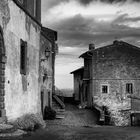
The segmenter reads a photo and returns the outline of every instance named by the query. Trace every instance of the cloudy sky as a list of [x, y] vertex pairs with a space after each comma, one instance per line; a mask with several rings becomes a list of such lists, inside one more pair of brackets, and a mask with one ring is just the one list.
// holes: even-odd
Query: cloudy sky
[[58, 31], [58, 37], [59, 53], [56, 59], [56, 86], [61, 89], [62, 88], [73, 88], [73, 82], [72, 75], [70, 75], [70, 72], [82, 66], [83, 64], [83, 60], [77, 57], [82, 53], [88, 50], [88, 43], [94, 43], [96, 47], [104, 46], [104, 45], [112, 43], [113, 39], [123, 40], [127, 42], [135, 45], [140, 46], [140, 0], [42, 0], [42, 22], [43, 26], [50, 28], [54, 30]]

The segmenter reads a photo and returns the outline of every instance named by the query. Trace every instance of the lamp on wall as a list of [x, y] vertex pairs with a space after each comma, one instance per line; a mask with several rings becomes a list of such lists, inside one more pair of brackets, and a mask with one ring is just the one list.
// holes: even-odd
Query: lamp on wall
[[47, 59], [50, 55], [50, 51], [47, 47], [47, 49], [45, 49], [45, 56]]
[[44, 54], [41, 58], [41, 61], [44, 61], [48, 59], [50, 55], [51, 50], [50, 52], [49, 48], [46, 48], [44, 52]]

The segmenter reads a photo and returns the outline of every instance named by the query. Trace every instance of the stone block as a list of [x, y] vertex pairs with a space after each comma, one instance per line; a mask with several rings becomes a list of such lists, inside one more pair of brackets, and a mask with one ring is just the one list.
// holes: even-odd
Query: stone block
[[0, 83], [0, 89], [4, 89], [5, 87], [5, 83], [3, 82], [4, 83]]
[[5, 64], [4, 63], [0, 63], [0, 69], [5, 69]]
[[1, 55], [0, 58], [0, 62], [2, 63], [6, 63], [7, 59], [7, 57], [3, 55]]
[[4, 89], [0, 89], [0, 96], [4, 96], [5, 94], [5, 90]]
[[0, 49], [1, 55], [5, 55], [5, 52], [3, 47], [0, 47]]
[[5, 106], [4, 102], [0, 102], [0, 109], [4, 109], [5, 107]]
[[4, 84], [5, 80], [5, 76], [1, 75], [0, 76], [0, 82], [3, 82]]
[[0, 109], [0, 117], [5, 117], [6, 115], [6, 110], [4, 109]]
[[0, 102], [4, 102], [4, 96], [0, 96]]

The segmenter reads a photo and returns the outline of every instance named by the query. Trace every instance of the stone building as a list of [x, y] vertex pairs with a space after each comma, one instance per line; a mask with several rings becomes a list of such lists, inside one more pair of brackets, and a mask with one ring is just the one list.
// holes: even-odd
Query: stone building
[[41, 41], [40, 58], [40, 72], [41, 94], [41, 109], [43, 114], [44, 114], [44, 110], [46, 106], [51, 107], [52, 107], [52, 93], [53, 95], [55, 91], [54, 82], [54, 73], [55, 57], [56, 53], [57, 55], [58, 49], [57, 44], [55, 42], [57, 39], [57, 32], [47, 28], [43, 27], [42, 26], [41, 35]]
[[[55, 31], [48, 29], [42, 27], [41, 22], [41, 0], [1, 0], [0, 3], [0, 123], [6, 121], [4, 120], [13, 121], [23, 115], [32, 113], [36, 114], [37, 113], [41, 113], [41, 109], [43, 100], [42, 98], [46, 98], [46, 104], [51, 104], [51, 95], [54, 88], [54, 72], [55, 50], [57, 47], [55, 43], [57, 38], [57, 34]], [[50, 94], [50, 98], [42, 96], [43, 92], [48, 95]], [[46, 84], [46, 90], [43, 90], [43, 85]], [[46, 62], [46, 64], [43, 63]]]
[[102, 47], [95, 49], [95, 46], [92, 44], [90, 44], [89, 49], [90, 50], [84, 53], [80, 56], [84, 59], [84, 68], [83, 87], [83, 92], [88, 92], [83, 94], [87, 94], [87, 106], [92, 107], [94, 107], [98, 109], [104, 117], [103, 116], [104, 119], [109, 118], [109, 124], [112, 124], [120, 126], [126, 125], [130, 125], [130, 124], [135, 118], [130, 116], [140, 113], [140, 101], [132, 98], [127, 97], [131, 95], [140, 96], [140, 48], [122, 41], [117, 41], [117, 40], [113, 42], [113, 44]]
[[38, 80], [39, 76], [39, 57], [40, 41], [41, 19], [41, 0], [34, 1], [36, 0], [27, 1], [29, 0], [0, 0], [0, 34], [1, 38], [0, 51], [0, 78], [0, 117], [2, 122], [6, 117], [10, 121], [15, 119], [27, 113], [38, 113], [40, 110], [40, 97], [39, 93], [40, 89]]
[[82, 104], [82, 102], [85, 102], [83, 101], [87, 99], [84, 97], [83, 96], [83, 87], [82, 89], [83, 85], [83, 79], [84, 67], [82, 67], [80, 68], [75, 70], [70, 73], [71, 74], [73, 74], [74, 91], [73, 95], [74, 97], [74, 101], [75, 101], [80, 104]]

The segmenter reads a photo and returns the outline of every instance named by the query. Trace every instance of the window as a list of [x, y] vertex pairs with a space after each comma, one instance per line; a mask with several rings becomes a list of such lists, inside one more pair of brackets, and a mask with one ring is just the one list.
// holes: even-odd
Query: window
[[131, 83], [127, 83], [126, 86], [126, 93], [132, 94], [133, 92], [133, 84]]
[[27, 42], [26, 42], [21, 39], [20, 42], [20, 73], [26, 75], [27, 71]]
[[101, 92], [106, 94], [107, 92], [108, 94], [108, 85], [102, 85], [102, 87]]

